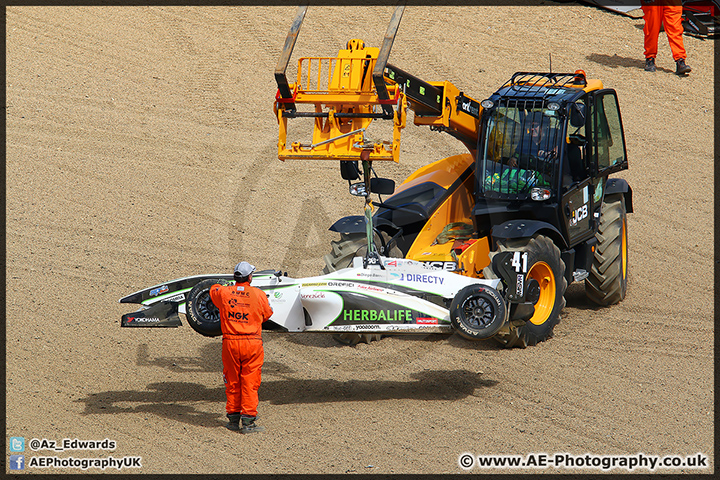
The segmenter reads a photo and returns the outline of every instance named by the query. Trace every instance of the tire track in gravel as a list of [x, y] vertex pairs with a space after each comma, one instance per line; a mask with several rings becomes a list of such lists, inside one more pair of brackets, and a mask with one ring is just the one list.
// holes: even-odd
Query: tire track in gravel
[[[305, 177], [302, 164], [298, 162], [280, 162], [277, 158], [277, 121], [272, 118], [272, 98], [269, 94], [266, 99], [255, 99], [255, 103], [263, 105], [269, 119], [260, 125], [272, 130], [257, 136], [263, 139], [257, 146], [257, 153], [245, 169], [233, 203], [233, 222], [239, 228], [229, 231], [229, 258], [253, 258], [260, 247], [251, 240], [258, 235], [258, 230], [268, 230], [269, 237], [275, 237], [272, 257], [264, 260], [273, 263], [272, 268], [280, 268], [294, 276], [313, 274], [300, 271], [305, 257], [320, 259], [329, 246], [328, 238], [321, 233], [329, 227], [334, 220], [325, 209], [317, 190], [325, 187], [323, 175], [314, 187], [307, 189], [299, 189], [292, 179]], [[250, 41], [259, 53], [254, 56], [257, 61], [256, 70], [271, 83], [268, 91], [274, 92], [276, 88], [272, 74], [282, 49], [285, 37], [296, 12], [296, 8], [288, 7], [268, 9], [253, 9], [241, 19], [243, 40]], [[296, 49], [291, 58], [287, 77], [293, 82], [291, 72], [299, 57], [302, 43], [326, 43], [326, 35], [319, 35], [304, 24]], [[284, 198], [281, 211], [272, 211], [268, 206], [268, 194], [276, 198]], [[310, 162], [307, 168], [317, 170], [316, 162]], [[317, 273], [323, 267], [315, 262]], [[323, 10], [311, 9], [314, 13], [319, 14]]]
[[[184, 52], [189, 69], [186, 75], [190, 86], [186, 95], [193, 109], [198, 112], [198, 122], [204, 125], [222, 127], [235, 135], [242, 134], [238, 127], [242, 125], [244, 130], [259, 126], [262, 132], [258, 139], [273, 138], [265, 132], [268, 126], [277, 131], [276, 123], [272, 117], [272, 98], [269, 94], [266, 99], [242, 95], [245, 86], [256, 90], [256, 78], [236, 78], [238, 72], [253, 70], [266, 76], [271, 82], [273, 67], [282, 44], [268, 41], [268, 33], [277, 34], [277, 24], [271, 28], [273, 15], [264, 15], [266, 8], [230, 9], [230, 18], [221, 18], [211, 9], [152, 9], [159, 25], [170, 25], [170, 39]], [[250, 144], [250, 151], [237, 153], [240, 158], [238, 170], [230, 174], [231, 188], [236, 189], [229, 218], [225, 223], [229, 244], [228, 257], [233, 260], [237, 258], [252, 258], [258, 250], [250, 238], [282, 242], [284, 238], [273, 239], [273, 230], [267, 226], [277, 218], [270, 212], [268, 223], [264, 222], [259, 229], [266, 232], [259, 233], [256, 219], [245, 219], [245, 212], [257, 212], [256, 203], [263, 205], [267, 202], [266, 187], [277, 191], [278, 178], [268, 173], [278, 169], [268, 166], [268, 162], [280, 163], [270, 144]], [[196, 32], [196, 24], [213, 25], [213, 31], [222, 38], [232, 38], [223, 44], [229, 48], [215, 50], [202, 49], [186, 30], [186, 26]], [[262, 105], [262, 111], [267, 113], [267, 120], [255, 120], [258, 103]], [[286, 224], [301, 208], [295, 207], [293, 211], [283, 210]], [[241, 54], [248, 44], [253, 46], [254, 56], [250, 57]], [[210, 146], [205, 156], [212, 158], [222, 153]], [[255, 63], [254, 67], [249, 68], [247, 62]], [[258, 18], [264, 19], [259, 25]], [[269, 31], [262, 30], [265, 25]]]
[[[59, 7], [54, 9], [55, 14], [50, 18], [46, 15], [33, 15], [31, 9], [23, 9], [23, 15], [19, 15], [15, 9], [11, 8], [7, 9], [7, 19], [14, 26], [9, 35], [11, 42], [15, 34], [15, 29], [19, 28], [27, 35], [34, 35], [36, 42], [31, 46], [22, 46], [26, 49], [31, 49], [41, 57], [45, 52], [43, 40], [62, 43], [62, 59], [70, 62], [74, 66], [90, 71], [88, 63], [81, 60], [90, 57], [120, 59], [124, 61], [137, 57], [137, 64], [144, 64], [153, 57], [148, 49], [137, 47], [132, 43], [121, 43], [109, 41], [108, 37], [89, 33], [83, 29], [78, 29], [76, 25], [71, 22], [67, 22], [69, 10]], [[86, 15], [81, 10], [80, 16]], [[109, 12], [106, 10], [100, 14]]]
[[212, 26], [208, 31], [225, 39], [227, 24], [209, 16], [204, 8], [183, 9], [173, 8], [154, 8], [150, 10], [157, 24], [166, 28], [169, 35], [168, 49], [172, 51], [174, 46], [182, 51], [182, 56], [189, 64], [189, 70], [186, 74], [189, 81], [189, 87], [185, 94], [192, 107], [187, 110], [193, 111], [193, 116], [201, 125], [231, 128], [240, 124], [240, 119], [231, 109], [232, 102], [219, 87], [226, 83], [232, 52], [222, 52], [208, 47], [208, 43], [203, 42], [202, 46], [187, 32], [188, 27], [197, 32], [197, 25]]

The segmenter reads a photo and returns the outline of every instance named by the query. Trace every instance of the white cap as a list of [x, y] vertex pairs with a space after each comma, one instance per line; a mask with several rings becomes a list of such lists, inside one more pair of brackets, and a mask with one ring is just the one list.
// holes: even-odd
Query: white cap
[[234, 272], [244, 277], [249, 275], [256, 270], [254, 266], [245, 261], [242, 261], [235, 266]]

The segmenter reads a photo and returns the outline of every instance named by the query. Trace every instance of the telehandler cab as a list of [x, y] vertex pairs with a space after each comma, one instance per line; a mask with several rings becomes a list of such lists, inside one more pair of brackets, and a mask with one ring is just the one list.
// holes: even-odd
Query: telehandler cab
[[[279, 124], [278, 158], [340, 160], [341, 177], [349, 182], [351, 193], [365, 198], [365, 215], [341, 218], [329, 228], [340, 235], [325, 259], [325, 274], [353, 265], [353, 257], [364, 256], [364, 265], [381, 265], [380, 256], [404, 258], [421, 262], [429, 267], [478, 278], [503, 280], [498, 287], [508, 305], [507, 321], [492, 337], [508, 347], [534, 345], [551, 337], [565, 303], [564, 295], [569, 282], [584, 281], [587, 296], [598, 305], [618, 304], [625, 296], [627, 287], [627, 214], [632, 212], [632, 190], [625, 180], [608, 176], [628, 168], [622, 121], [616, 92], [577, 69], [574, 73], [518, 72], [486, 99], [478, 102], [447, 81], [426, 82], [386, 62], [405, 7], [395, 9], [381, 48], [366, 47], [362, 40], [351, 39], [336, 57], [306, 57], [298, 60], [297, 81], [290, 84], [285, 73], [307, 7], [299, 7], [275, 73], [278, 89], [274, 105]], [[398, 161], [401, 131], [406, 126], [406, 108], [414, 111], [414, 124], [451, 134], [467, 147], [468, 153], [445, 158], [417, 170], [395, 189], [393, 180], [374, 177], [373, 161]], [[288, 141], [290, 119], [313, 118], [313, 134], [311, 142]], [[392, 137], [381, 142], [367, 137], [374, 120], [392, 122]], [[373, 339], [380, 335], [339, 334], [338, 339], [348, 343]], [[371, 193], [390, 194], [383, 202], [372, 201]], [[470, 296], [464, 311], [471, 317], [473, 300]]]

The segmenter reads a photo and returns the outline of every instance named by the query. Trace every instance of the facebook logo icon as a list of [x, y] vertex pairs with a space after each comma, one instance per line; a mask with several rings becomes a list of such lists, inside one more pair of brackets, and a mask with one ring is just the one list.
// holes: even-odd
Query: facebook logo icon
[[11, 470], [24, 470], [25, 464], [25, 462], [24, 455], [10, 455], [10, 459], [9, 464]]

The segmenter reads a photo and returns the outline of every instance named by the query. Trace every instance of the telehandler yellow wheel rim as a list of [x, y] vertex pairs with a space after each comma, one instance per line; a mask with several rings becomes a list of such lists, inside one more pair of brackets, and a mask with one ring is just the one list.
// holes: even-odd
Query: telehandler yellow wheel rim
[[536, 325], [541, 325], [547, 321], [551, 314], [555, 306], [556, 294], [557, 287], [554, 275], [552, 270], [548, 264], [544, 262], [537, 262], [532, 267], [528, 273], [528, 279], [534, 279], [539, 283], [540, 291], [539, 299], [535, 306], [535, 312], [529, 321]]

